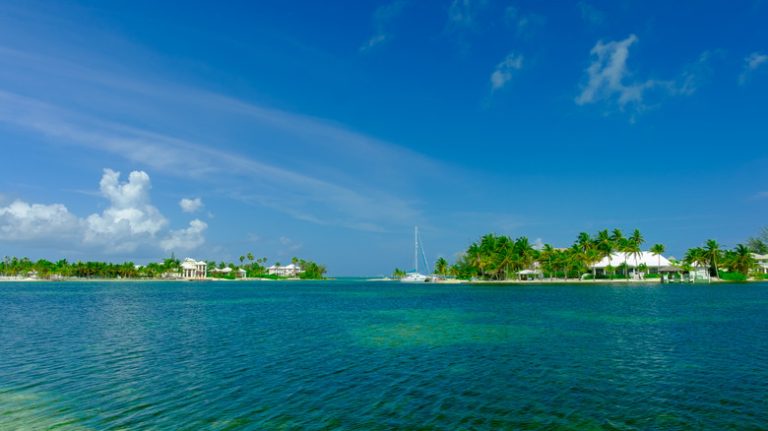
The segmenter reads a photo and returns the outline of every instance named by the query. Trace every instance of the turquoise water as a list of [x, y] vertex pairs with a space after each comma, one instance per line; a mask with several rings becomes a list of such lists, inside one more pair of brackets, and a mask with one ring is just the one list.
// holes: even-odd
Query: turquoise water
[[666, 429], [768, 429], [768, 284], [693, 286], [440, 286], [339, 281], [304, 283], [0, 283], [0, 430], [75, 430], [446, 429]]

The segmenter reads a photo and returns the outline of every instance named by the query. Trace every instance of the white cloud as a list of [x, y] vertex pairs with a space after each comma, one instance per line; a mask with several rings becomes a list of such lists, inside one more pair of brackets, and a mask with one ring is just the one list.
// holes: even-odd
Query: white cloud
[[629, 57], [629, 47], [639, 40], [636, 35], [632, 34], [624, 40], [605, 43], [598, 41], [591, 51], [592, 61], [590, 65], [586, 70], [588, 77], [575, 101], [579, 105], [591, 104], [601, 101], [615, 101], [622, 110], [631, 104], [640, 111], [644, 106], [643, 102], [645, 93], [651, 89], [658, 88], [668, 93], [675, 90], [674, 82], [650, 80], [639, 82], [626, 83], [625, 79], [630, 75], [627, 65], [627, 61]]
[[[279, 166], [251, 158], [240, 153], [232, 153], [169, 136], [98, 120], [25, 97], [0, 91], [0, 122], [5, 122], [41, 133], [64, 145], [74, 145], [119, 155], [134, 163], [143, 164], [170, 175], [207, 181], [226, 188], [229, 197], [280, 211], [298, 219], [318, 224], [343, 226], [358, 230], [362, 223], [371, 223], [381, 228], [381, 223], [399, 223], [410, 224], [421, 215], [411, 203], [383, 189], [391, 186], [393, 177], [403, 177], [403, 172], [441, 175], [436, 163], [411, 152], [315, 119], [263, 108], [214, 95], [201, 96], [203, 100], [194, 99], [192, 103], [217, 107], [221, 111], [246, 116], [294, 133], [297, 141], [312, 140], [326, 146], [311, 149], [322, 150], [334, 155], [328, 160], [329, 165], [338, 161], [349, 170], [365, 164], [369, 180], [377, 180], [373, 174], [387, 182], [381, 185], [350, 184], [348, 174], [327, 179], [315, 177], [304, 170]], [[248, 178], [250, 187], [242, 188], [240, 178]], [[371, 160], [377, 160], [378, 165], [371, 165]]]
[[742, 85], [746, 84], [749, 80], [753, 72], [765, 64], [768, 64], [768, 55], [757, 52], [752, 52], [749, 56], [745, 57], [743, 70], [739, 77], [739, 83]]
[[360, 52], [365, 52], [379, 45], [384, 43], [392, 38], [391, 33], [388, 28], [392, 20], [398, 16], [402, 11], [406, 4], [405, 0], [396, 0], [388, 4], [383, 5], [377, 8], [373, 16], [375, 32], [371, 38], [360, 48]]
[[129, 174], [128, 181], [124, 183], [119, 182], [120, 173], [109, 169], [105, 169], [100, 184], [101, 194], [110, 201], [110, 206], [100, 214], [92, 214], [85, 219], [84, 242], [89, 243], [104, 245], [109, 252], [129, 252], [134, 250], [143, 242], [153, 239], [157, 233], [166, 226], [168, 222], [150, 202], [149, 193], [151, 186], [149, 175], [142, 171], [134, 171]]
[[512, 77], [515, 70], [521, 70], [523, 63], [523, 56], [511, 53], [506, 56], [504, 60], [497, 65], [490, 77], [491, 86], [493, 91], [503, 88]]
[[578, 106], [600, 102], [615, 103], [622, 111], [629, 107], [636, 111], [642, 111], [648, 106], [647, 100], [655, 101], [664, 96], [690, 96], [697, 92], [700, 86], [706, 82], [712, 73], [711, 60], [722, 52], [718, 51], [705, 51], [693, 62], [685, 66], [683, 70], [677, 77], [667, 80], [652, 80], [627, 82], [633, 74], [628, 68], [629, 48], [639, 39], [633, 34], [623, 40], [607, 42], [598, 41], [591, 51], [592, 62], [586, 70], [587, 79], [575, 101]]
[[168, 226], [168, 221], [151, 203], [149, 194], [151, 183], [149, 175], [142, 171], [134, 171], [130, 173], [126, 182], [120, 183], [120, 173], [106, 168], [100, 182], [100, 193], [109, 201], [109, 205], [103, 212], [92, 214], [82, 219], [73, 214], [62, 204], [32, 204], [18, 200], [5, 207], [0, 207], [0, 240], [17, 241], [29, 241], [40, 240], [53, 241], [66, 239], [73, 248], [76, 243], [87, 248], [95, 247], [107, 253], [130, 253], [140, 247], [159, 248], [166, 250], [188, 250], [201, 246], [205, 241], [203, 235], [208, 226], [200, 220], [193, 220], [186, 229], [172, 230], [163, 240], [158, 239]]
[[183, 212], [189, 213], [193, 213], [198, 211], [203, 207], [203, 203], [201, 198], [197, 197], [195, 198], [182, 198], [179, 203], [179, 205]]
[[59, 239], [63, 237], [70, 237], [76, 234], [80, 227], [79, 221], [63, 204], [30, 204], [21, 200], [17, 200], [5, 207], [0, 207], [0, 240], [21, 241], [41, 239]]
[[172, 230], [167, 238], [163, 239], [160, 243], [161, 247], [166, 251], [187, 251], [195, 249], [199, 247], [205, 243], [204, 233], [208, 226], [206, 223], [198, 219], [190, 221], [188, 229]]

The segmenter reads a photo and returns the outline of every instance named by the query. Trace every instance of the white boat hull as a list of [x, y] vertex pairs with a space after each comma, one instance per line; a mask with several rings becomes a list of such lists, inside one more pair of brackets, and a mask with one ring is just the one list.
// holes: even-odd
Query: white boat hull
[[400, 279], [400, 282], [407, 283], [422, 283], [429, 282], [431, 278], [427, 276], [419, 273], [411, 273]]

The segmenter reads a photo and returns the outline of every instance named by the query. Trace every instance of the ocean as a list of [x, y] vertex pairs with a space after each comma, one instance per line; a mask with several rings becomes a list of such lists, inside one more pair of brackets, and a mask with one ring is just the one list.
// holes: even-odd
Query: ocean
[[304, 282], [122, 282], [0, 283], [0, 430], [469, 430], [540, 429], [607, 430], [768, 429], [768, 283], [695, 285], [414, 285], [356, 280]]

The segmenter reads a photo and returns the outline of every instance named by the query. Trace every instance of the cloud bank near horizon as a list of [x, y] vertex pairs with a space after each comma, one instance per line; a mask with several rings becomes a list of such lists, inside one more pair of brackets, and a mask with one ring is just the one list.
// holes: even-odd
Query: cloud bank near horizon
[[69, 242], [77, 248], [98, 250], [107, 254], [131, 253], [140, 248], [159, 249], [166, 252], [186, 252], [196, 249], [205, 243], [204, 234], [208, 224], [196, 219], [190, 221], [189, 228], [167, 231], [169, 222], [151, 202], [150, 196], [151, 182], [149, 175], [141, 170], [129, 173], [127, 182], [120, 182], [120, 173], [110, 169], [104, 169], [100, 184], [100, 195], [110, 203], [101, 213], [94, 213], [82, 218], [72, 214], [64, 204], [58, 203], [51, 204], [29, 203], [18, 199], [4, 207], [0, 207], [0, 240], [15, 242], [54, 241]]

